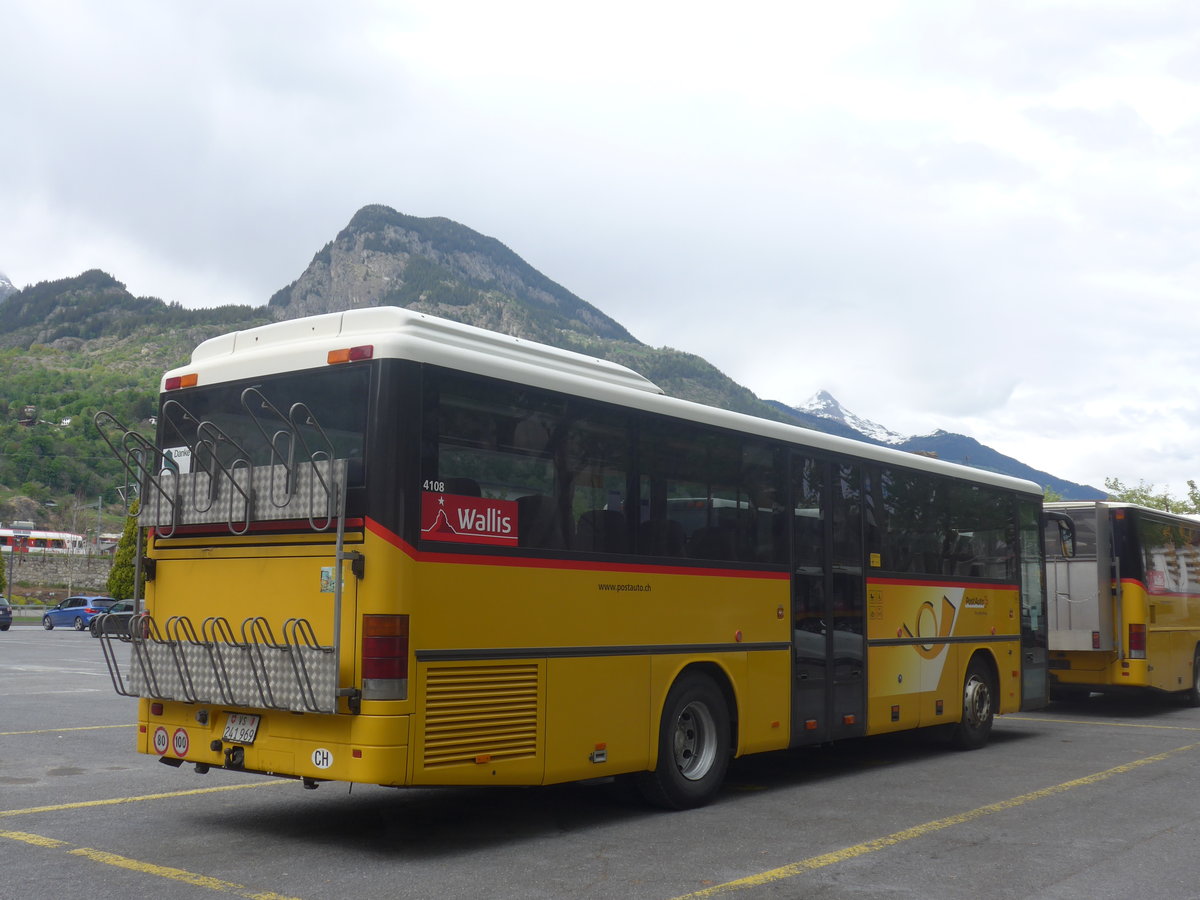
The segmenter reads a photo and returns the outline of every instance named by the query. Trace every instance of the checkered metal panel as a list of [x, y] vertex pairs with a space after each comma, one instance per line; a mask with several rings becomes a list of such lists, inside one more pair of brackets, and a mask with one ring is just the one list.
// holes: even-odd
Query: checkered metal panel
[[219, 473], [214, 477], [204, 472], [181, 474], [163, 473], [144, 491], [139, 520], [140, 525], [168, 528], [172, 525], [225, 524], [240, 532], [248, 522], [294, 519], [312, 519], [318, 528], [328, 528], [337, 512], [336, 493], [344, 478], [347, 460], [298, 463], [289, 475], [284, 466], [237, 467], [228, 474]]
[[117, 666], [113, 683], [123, 685], [126, 693], [147, 698], [252, 707], [331, 713], [336, 712], [337, 674], [333, 648], [289, 645], [202, 643], [146, 639], [125, 642], [129, 649], [126, 662], [121, 663], [119, 654], [106, 654], [110, 667]]

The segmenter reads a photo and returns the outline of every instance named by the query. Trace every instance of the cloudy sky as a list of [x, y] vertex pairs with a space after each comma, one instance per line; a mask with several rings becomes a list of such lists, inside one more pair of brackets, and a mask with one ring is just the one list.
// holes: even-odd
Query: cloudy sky
[[1200, 5], [1193, 0], [1083, 0], [783, 2], [457, 2], [167, 2], [7, 0], [0, 11], [5, 39], [0, 65], [0, 269], [19, 287], [102, 267], [134, 292], [192, 306], [263, 302], [295, 277], [363, 204], [382, 203], [408, 215], [448, 217], [504, 242], [536, 268], [620, 321], [642, 341], [697, 352], [761, 396], [799, 404], [824, 387], [855, 412], [903, 433], [958, 430], [1052, 474], [1101, 487], [1107, 475], [1182, 491], [1200, 471]]

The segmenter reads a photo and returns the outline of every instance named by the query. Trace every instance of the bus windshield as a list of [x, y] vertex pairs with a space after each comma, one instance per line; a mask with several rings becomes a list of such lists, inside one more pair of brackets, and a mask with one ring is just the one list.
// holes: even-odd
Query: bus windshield
[[241, 459], [255, 467], [314, 458], [348, 459], [357, 463], [350, 468], [350, 484], [361, 484], [370, 373], [367, 367], [347, 366], [302, 371], [245, 381], [219, 384], [165, 395], [160, 416], [160, 448], [185, 473], [204, 466], [210, 453], [226, 469]]

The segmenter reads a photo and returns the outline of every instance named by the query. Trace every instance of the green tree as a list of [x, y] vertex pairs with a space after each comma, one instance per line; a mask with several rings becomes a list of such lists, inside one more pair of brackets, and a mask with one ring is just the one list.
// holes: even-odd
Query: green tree
[[1064, 500], [1063, 496], [1048, 485], [1043, 488], [1044, 502], [1058, 502]]
[[1105, 486], [1109, 493], [1108, 500], [1116, 502], [1125, 502], [1163, 510], [1179, 514], [1200, 514], [1200, 492], [1194, 480], [1187, 480], [1188, 490], [1187, 499], [1175, 499], [1166, 488], [1159, 493], [1155, 485], [1140, 479], [1136, 486], [1127, 486], [1117, 478], [1105, 478]]
[[[119, 599], [131, 599], [134, 595], [135, 561], [137, 546], [137, 519], [138, 503], [135, 501], [127, 518], [114, 555], [114, 560], [107, 583], [107, 590], [110, 596]], [[143, 573], [142, 585], [144, 589], [144, 575]]]

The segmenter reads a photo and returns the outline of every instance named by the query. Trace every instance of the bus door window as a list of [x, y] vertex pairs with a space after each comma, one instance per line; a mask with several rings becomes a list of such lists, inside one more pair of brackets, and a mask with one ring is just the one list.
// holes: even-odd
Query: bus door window
[[843, 465], [834, 467], [830, 495], [832, 533], [831, 572], [834, 681], [861, 680], [864, 654], [864, 604], [862, 502], [863, 495], [861, 469], [856, 466]]
[[794, 456], [792, 466], [792, 495], [793, 511], [792, 538], [793, 552], [792, 605], [795, 676], [799, 682], [823, 686], [827, 668], [825, 549], [825, 465], [809, 458]]

